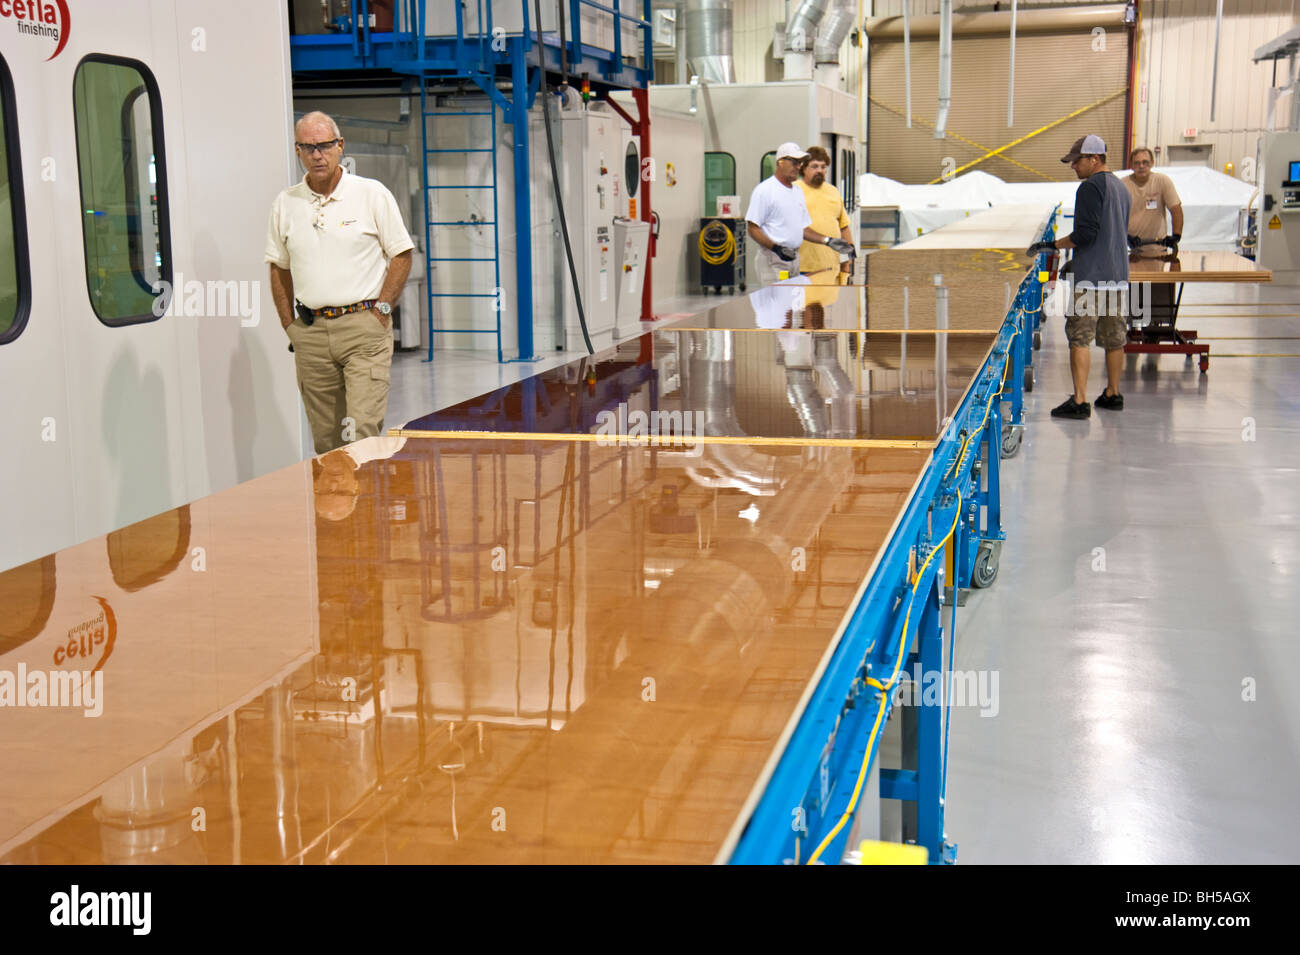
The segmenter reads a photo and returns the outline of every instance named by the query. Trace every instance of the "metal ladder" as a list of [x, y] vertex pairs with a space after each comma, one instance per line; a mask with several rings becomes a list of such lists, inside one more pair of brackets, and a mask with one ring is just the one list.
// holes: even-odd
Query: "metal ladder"
[[[496, 106], [489, 101], [485, 110], [457, 111], [430, 110], [429, 81], [435, 77], [421, 77], [421, 127], [423, 207], [425, 227], [425, 243], [428, 344], [426, 362], [432, 362], [435, 336], [443, 334], [495, 335], [498, 361], [504, 361], [501, 339], [501, 304], [498, 300], [501, 290], [499, 227]], [[485, 116], [490, 119], [491, 147], [430, 148], [428, 141], [429, 123], [432, 117], [470, 117]], [[489, 153], [491, 161], [491, 183], [480, 185], [456, 183], [432, 185], [429, 181], [429, 164], [431, 156], [439, 154], [468, 154]], [[490, 329], [440, 329], [435, 327], [434, 299], [477, 298], [494, 300], [494, 326]], [[493, 262], [494, 290], [487, 292], [434, 292], [434, 264], [438, 262]], [[492, 216], [490, 221], [472, 219], [462, 220], [438, 220], [434, 218], [433, 198], [437, 190], [492, 190]], [[493, 256], [435, 256], [433, 229], [465, 226], [491, 226]]]

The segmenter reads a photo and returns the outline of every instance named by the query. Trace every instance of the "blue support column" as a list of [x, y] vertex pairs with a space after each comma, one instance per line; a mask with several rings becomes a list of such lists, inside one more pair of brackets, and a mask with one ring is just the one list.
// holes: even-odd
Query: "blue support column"
[[914, 689], [920, 696], [918, 707], [917, 746], [917, 777], [918, 787], [917, 820], [917, 843], [928, 848], [930, 864], [937, 864], [943, 861], [943, 807], [940, 802], [942, 781], [942, 722], [944, 711], [944, 700], [935, 701], [927, 697], [924, 691], [937, 678], [940, 689], [946, 687], [947, 680], [943, 665], [942, 629], [940, 623], [938, 596], [938, 580], [936, 576], [923, 598], [923, 610], [918, 631], [918, 649], [921, 665], [922, 684]]
[[529, 134], [528, 128], [530, 97], [526, 94], [529, 87], [525, 54], [524, 38], [512, 39], [511, 62], [513, 86], [511, 118], [514, 133], [513, 164], [515, 181], [514, 208], [516, 227], [516, 316], [518, 357], [522, 360], [531, 360], [534, 356], [533, 325], [533, 297], [531, 224]]

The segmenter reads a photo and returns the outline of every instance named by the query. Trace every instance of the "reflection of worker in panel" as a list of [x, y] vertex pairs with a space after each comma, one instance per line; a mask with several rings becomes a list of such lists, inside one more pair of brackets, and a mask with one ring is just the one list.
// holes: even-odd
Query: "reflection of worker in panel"
[[852, 249], [851, 243], [819, 233], [811, 228], [811, 218], [801, 190], [796, 186], [802, 161], [809, 155], [792, 142], [786, 142], [777, 149], [774, 174], [754, 188], [746, 213], [749, 237], [761, 247], [758, 256], [758, 276], [761, 284], [768, 285], [781, 279], [782, 271], [788, 276], [800, 274], [799, 247], [805, 240], [813, 243], [826, 244], [845, 252]]
[[[1123, 180], [1131, 198], [1128, 232], [1133, 270], [1164, 270], [1148, 260], [1176, 260], [1183, 230], [1184, 216], [1180, 198], [1171, 179], [1166, 175], [1152, 171], [1153, 153], [1146, 147], [1137, 147], [1130, 155], [1131, 175]], [[1161, 324], [1172, 324], [1173, 286], [1167, 283], [1144, 283], [1131, 297], [1133, 315], [1150, 314]], [[1166, 214], [1171, 219], [1172, 230], [1166, 231]], [[1149, 296], [1149, 301], [1139, 301], [1139, 296]]]
[[318, 516], [329, 521], [339, 521], [350, 517], [355, 509], [360, 489], [356, 471], [371, 461], [390, 458], [406, 444], [406, 437], [376, 437], [371, 440], [356, 443], [345, 448], [329, 452], [314, 460], [313, 486], [315, 499], [315, 510]]
[[410, 271], [412, 243], [392, 194], [378, 181], [348, 174], [340, 165], [344, 142], [336, 123], [324, 113], [312, 112], [295, 125], [296, 150], [306, 174], [303, 181], [280, 193], [272, 203], [265, 258], [269, 264], [272, 296], [295, 355], [298, 382], [318, 453], [324, 453], [358, 439], [380, 434], [386, 412], [393, 342], [391, 312]]
[[848, 245], [848, 259], [841, 266], [839, 252], [823, 241], [811, 242], [805, 239], [799, 250], [800, 271], [806, 274], [839, 268], [849, 273], [856, 252], [849, 227], [850, 221], [839, 190], [825, 179], [830, 159], [829, 154], [819, 146], [812, 146], [807, 150], [808, 156], [804, 161], [798, 186], [803, 193], [811, 221], [811, 228], [821, 235], [838, 238]]

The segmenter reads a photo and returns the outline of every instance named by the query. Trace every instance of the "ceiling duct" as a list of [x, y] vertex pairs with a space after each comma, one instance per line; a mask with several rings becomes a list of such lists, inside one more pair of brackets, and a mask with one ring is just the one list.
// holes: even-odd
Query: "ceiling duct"
[[735, 82], [733, 50], [733, 25], [732, 0], [686, 0], [679, 8], [679, 17], [684, 35], [685, 57], [688, 73], [699, 76], [704, 83], [731, 84]]
[[837, 4], [837, 0], [802, 0], [785, 26], [782, 41], [783, 50], [784, 76], [785, 80], [809, 80], [813, 78], [815, 37], [829, 9]]
[[855, 21], [858, 7], [857, 0], [837, 0], [819, 27], [814, 48], [816, 64], [839, 64], [840, 50]]

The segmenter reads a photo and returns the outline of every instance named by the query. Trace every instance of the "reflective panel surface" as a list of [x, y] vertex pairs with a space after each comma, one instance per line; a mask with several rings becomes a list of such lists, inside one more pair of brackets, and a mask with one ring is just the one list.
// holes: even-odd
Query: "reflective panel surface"
[[[409, 432], [492, 432], [593, 435], [603, 443], [616, 444], [624, 437], [662, 442], [709, 443], [716, 440], [867, 441], [933, 442], [986, 358], [995, 336], [992, 332], [963, 335], [877, 333], [837, 334], [800, 327], [807, 321], [822, 322], [821, 308], [793, 298], [808, 288], [772, 286], [749, 296], [750, 303], [770, 303], [771, 313], [749, 316], [793, 326], [783, 330], [749, 327], [748, 331], [663, 329], [590, 359], [583, 359], [408, 423]], [[861, 300], [861, 289], [845, 289], [843, 315], [852, 315], [852, 302]]]
[[[0, 862], [181, 862], [186, 863], [709, 862], [721, 847], [928, 458], [925, 451], [747, 445], [677, 450], [602, 446], [590, 442], [466, 441], [373, 438], [188, 505], [191, 550], [181, 563], [121, 585], [103, 537], [59, 553], [54, 564], [0, 573], [0, 592], [24, 606], [23, 630], [0, 653], [0, 760]], [[177, 519], [145, 525], [132, 546], [161, 554], [175, 544]], [[71, 700], [70, 683], [90, 694]]]

